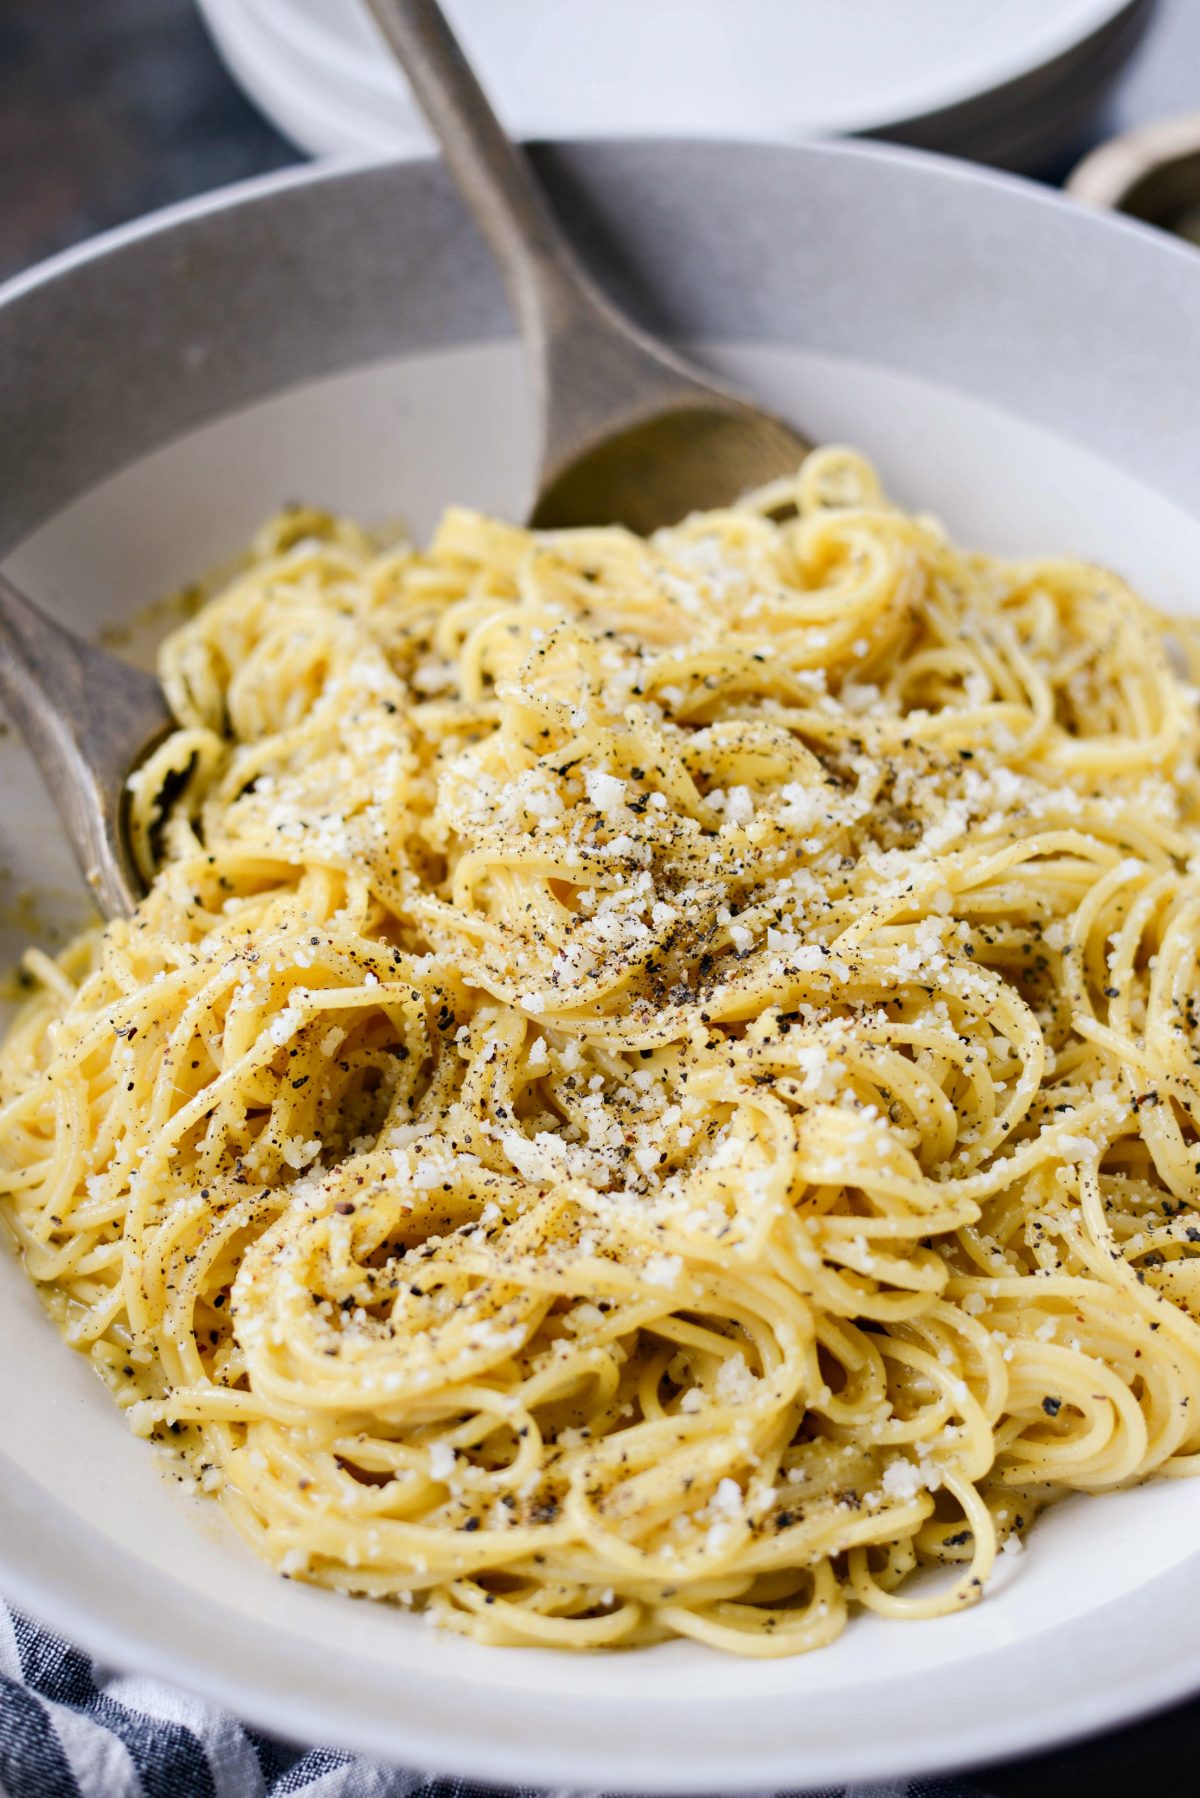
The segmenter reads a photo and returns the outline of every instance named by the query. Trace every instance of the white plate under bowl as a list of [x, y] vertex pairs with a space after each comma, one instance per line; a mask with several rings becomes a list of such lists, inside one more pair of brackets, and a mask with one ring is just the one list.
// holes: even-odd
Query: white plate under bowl
[[[1131, 50], [1150, 11], [1149, 0], [854, 0], [653, 0], [447, 0], [448, 11], [511, 129], [525, 136], [634, 134], [775, 139], [869, 133], [1028, 168], [1068, 146], [1084, 112], [1093, 110]], [[420, 152], [431, 142], [411, 94], [383, 46], [362, 0], [197, 0], [228, 67], [254, 100], [294, 142], [314, 154]]]
[[[163, 1480], [151, 1451], [127, 1433], [97, 1380], [59, 1341], [12, 1258], [0, 1253], [0, 1589], [104, 1658], [191, 1686], [275, 1732], [485, 1779], [619, 1790], [689, 1792], [832, 1784], [995, 1758], [1110, 1725], [1200, 1686], [1200, 1484], [1178, 1482], [1066, 1505], [1041, 1522], [978, 1609], [921, 1624], [858, 1616], [834, 1646], [802, 1659], [748, 1663], [684, 1642], [611, 1657], [490, 1649], [430, 1631], [412, 1617], [275, 1578], [223, 1530], [215, 1511]], [[874, 455], [898, 498], [938, 510], [958, 536], [996, 550], [1088, 553], [1120, 567], [1163, 607], [1200, 610], [1200, 258], [1139, 227], [1093, 215], [1032, 187], [908, 153], [867, 148], [612, 143], [540, 152], [542, 171], [571, 203], [591, 263], [616, 292], [658, 296], [645, 321], [669, 327], [820, 437], [852, 439]], [[403, 513], [423, 533], [451, 497], [513, 513], [527, 490], [531, 445], [523, 376], [495, 276], [436, 165], [415, 163], [277, 178], [187, 207], [62, 259], [0, 293], [0, 347], [10, 456], [0, 495], [0, 538], [11, 571], [59, 614], [93, 630], [227, 556], [272, 507], [304, 497], [378, 518]], [[51, 811], [18, 745], [0, 741], [0, 856], [19, 887], [49, 892], [50, 924], [79, 911], [78, 891]], [[4, 948], [24, 934], [10, 906]]]

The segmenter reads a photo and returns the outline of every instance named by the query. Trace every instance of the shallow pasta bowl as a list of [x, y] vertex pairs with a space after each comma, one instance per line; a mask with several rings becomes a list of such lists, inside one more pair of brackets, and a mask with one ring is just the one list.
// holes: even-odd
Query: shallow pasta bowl
[[[176, 1679], [277, 1732], [493, 1780], [671, 1792], [837, 1783], [998, 1757], [1110, 1724], [1200, 1687], [1199, 1483], [1177, 1482], [1063, 1506], [1041, 1522], [978, 1609], [922, 1624], [858, 1617], [834, 1646], [799, 1661], [736, 1662], [686, 1642], [613, 1657], [489, 1649], [428, 1631], [415, 1618], [275, 1578], [131, 1436], [87, 1366], [64, 1348], [11, 1257], [0, 1253], [0, 1590], [109, 1661]], [[1070, 551], [1114, 564], [1165, 609], [1200, 610], [1200, 364], [1200, 259], [1140, 227], [1090, 214], [1032, 187], [904, 152], [864, 148], [618, 142], [552, 146], [538, 159], [597, 273], [645, 323], [684, 342], [817, 437], [855, 441], [874, 457], [898, 500], [939, 512], [958, 537], [995, 551]], [[0, 292], [6, 478], [0, 486], [0, 546], [13, 579], [78, 628], [118, 630], [157, 596], [223, 562], [280, 503], [303, 498], [426, 531], [447, 499], [514, 512], [524, 491], [532, 441], [519, 352], [496, 277], [438, 166], [418, 163], [291, 174], [198, 202], [60, 259]], [[72, 927], [84, 902], [48, 800], [11, 735], [0, 742], [0, 956]]]

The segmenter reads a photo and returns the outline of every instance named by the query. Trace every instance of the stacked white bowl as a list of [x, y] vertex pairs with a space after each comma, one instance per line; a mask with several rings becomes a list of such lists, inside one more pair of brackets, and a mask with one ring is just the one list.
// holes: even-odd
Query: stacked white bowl
[[[1072, 148], [1137, 42], [1153, 0], [568, 0], [447, 0], [447, 9], [511, 130], [522, 136], [678, 135], [793, 140], [850, 133], [880, 135], [1016, 169], [1041, 168]], [[429, 147], [423, 123], [361, 0], [197, 0], [227, 64], [254, 101], [301, 148], [313, 154], [414, 153]]]

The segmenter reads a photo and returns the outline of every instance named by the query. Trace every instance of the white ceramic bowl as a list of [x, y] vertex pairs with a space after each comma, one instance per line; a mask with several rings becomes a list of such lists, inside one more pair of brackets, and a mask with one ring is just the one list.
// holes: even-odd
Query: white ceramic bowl
[[[633, 134], [776, 139], [866, 132], [1024, 170], [1044, 165], [1074, 144], [1132, 51], [1151, 12], [1151, 0], [853, 0], [584, 0], [446, 0], [452, 16], [511, 129], [526, 136]], [[233, 75], [280, 129], [312, 154], [421, 152], [430, 142], [411, 93], [383, 46], [362, 0], [197, 0], [211, 32]]]
[[[13, 1261], [0, 1253], [0, 1589], [105, 1658], [188, 1684], [277, 1732], [493, 1780], [677, 1793], [829, 1784], [998, 1757], [1113, 1723], [1200, 1686], [1200, 1484], [1178, 1482], [1065, 1506], [1043, 1521], [980, 1608], [925, 1624], [857, 1617], [833, 1647], [799, 1661], [735, 1662], [685, 1642], [611, 1658], [479, 1648], [391, 1611], [276, 1579], [226, 1534], [205, 1501], [183, 1499], [125, 1428], [85, 1364], [64, 1349]], [[855, 440], [876, 457], [897, 497], [937, 509], [958, 535], [993, 549], [1084, 552], [1119, 566], [1163, 607], [1200, 608], [1200, 259], [1166, 239], [1015, 182], [909, 153], [863, 148], [658, 143], [560, 146], [538, 157], [599, 275], [645, 317], [751, 384], [814, 435]], [[59, 259], [0, 293], [7, 474], [0, 486], [0, 543], [12, 572], [59, 614], [91, 629], [120, 618], [236, 549], [261, 515], [304, 496], [371, 516], [406, 514], [422, 532], [450, 497], [509, 511], [527, 486], [530, 445], [522, 369], [496, 276], [437, 165], [412, 163], [285, 176], [201, 201]], [[82, 904], [50, 805], [12, 738], [0, 742], [0, 862], [59, 925]], [[8, 906], [4, 953], [25, 935]]]

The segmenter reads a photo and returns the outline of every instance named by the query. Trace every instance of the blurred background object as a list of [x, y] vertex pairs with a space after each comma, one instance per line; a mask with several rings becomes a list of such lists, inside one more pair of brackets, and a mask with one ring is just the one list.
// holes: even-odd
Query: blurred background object
[[[1134, 48], [1151, 13], [1151, 0], [847, 0], [488, 0], [447, 0], [447, 11], [511, 130], [521, 136], [647, 135], [792, 138], [864, 132], [1022, 170], [1038, 167], [1066, 149], [1094, 114]], [[197, 0], [217, 43], [236, 78], [283, 132], [308, 153], [414, 153], [431, 142], [407, 86], [386, 53], [361, 0]]]
[[1137, 128], [1105, 142], [1085, 157], [1067, 181], [1067, 191], [1087, 205], [1115, 208], [1200, 246], [1200, 110]]
[[[1061, 182], [1078, 158], [1110, 134], [1200, 106], [1200, 0], [718, 0], [449, 0], [511, 123], [517, 130], [644, 131], [795, 137], [807, 129], [872, 131], [1022, 169]], [[373, 57], [371, 27], [351, 0], [0, 0], [0, 278], [95, 232], [175, 200], [297, 161], [299, 140], [318, 144], [300, 96], [315, 93], [346, 130], [346, 84], [354, 128], [364, 137], [396, 110], [396, 132], [411, 149], [423, 147], [419, 128], [402, 92], [389, 101], [387, 84], [400, 79]], [[248, 89], [273, 80], [292, 110], [260, 93], [260, 104], [295, 134], [289, 139], [234, 85], [202, 23], [201, 8]], [[531, 99], [543, 80], [548, 98], [540, 114]], [[374, 83], [381, 94], [372, 107], [362, 96]]]
[[0, 278], [110, 226], [188, 196], [296, 161], [298, 153], [266, 123], [229, 79], [213, 51], [192, 0], [0, 0]]

